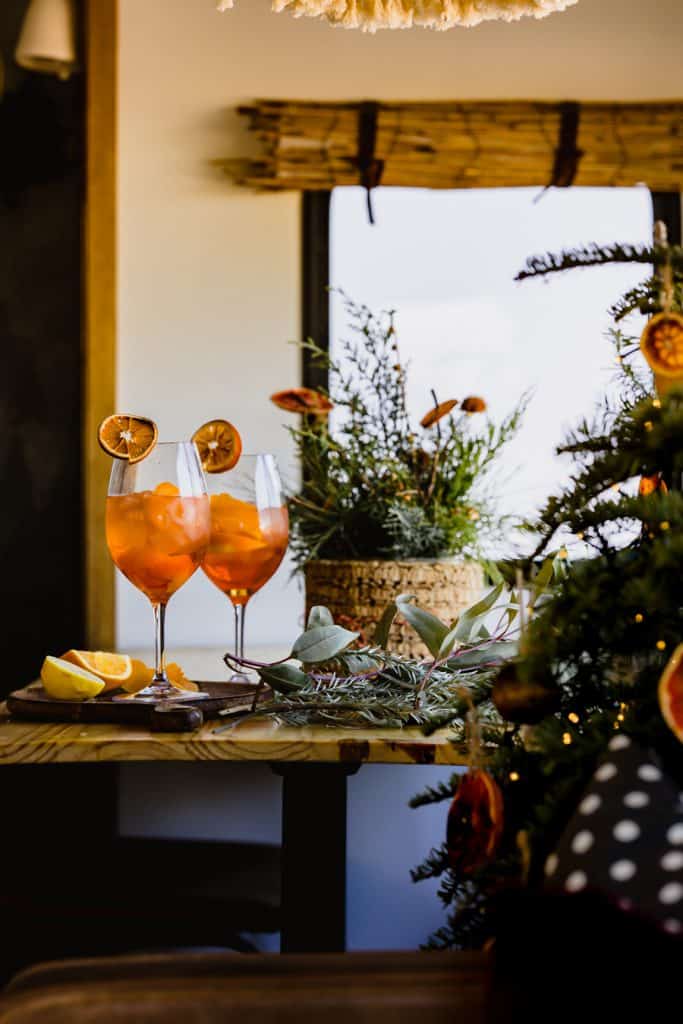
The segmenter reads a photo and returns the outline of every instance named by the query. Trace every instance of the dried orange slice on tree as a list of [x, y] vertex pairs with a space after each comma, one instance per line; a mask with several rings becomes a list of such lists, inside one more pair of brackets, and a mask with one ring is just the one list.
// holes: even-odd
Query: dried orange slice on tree
[[240, 435], [236, 428], [226, 420], [218, 419], [206, 422], [193, 434], [192, 441], [196, 444], [204, 470], [208, 473], [218, 473], [232, 469], [237, 463], [242, 453], [242, 443]]
[[158, 432], [156, 424], [150, 419], [129, 414], [114, 414], [103, 420], [98, 429], [98, 441], [103, 450], [109, 455], [118, 459], [126, 460], [132, 464], [139, 462], [152, 451], [157, 442]]
[[652, 317], [646, 325], [641, 335], [640, 348], [649, 365], [656, 375], [663, 377], [683, 377], [683, 316], [674, 312], [662, 312]]
[[123, 685], [131, 676], [133, 670], [131, 658], [127, 655], [98, 651], [87, 651], [71, 649], [62, 655], [62, 660], [78, 666], [90, 672], [100, 678], [106, 684], [105, 689], [109, 689]]
[[679, 644], [674, 651], [665, 668], [660, 680], [658, 690], [659, 705], [663, 717], [672, 731], [681, 742], [683, 742], [683, 644]]

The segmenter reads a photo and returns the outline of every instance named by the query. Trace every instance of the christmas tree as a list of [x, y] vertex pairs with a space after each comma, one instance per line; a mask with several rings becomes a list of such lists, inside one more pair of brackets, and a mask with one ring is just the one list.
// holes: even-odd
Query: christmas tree
[[[683, 550], [683, 248], [668, 246], [663, 226], [658, 224], [653, 247], [599, 246], [531, 259], [520, 279], [613, 262], [653, 264], [654, 273], [614, 305], [612, 335], [622, 373], [623, 392], [616, 405], [605, 401], [592, 422], [581, 423], [560, 450], [573, 456], [574, 469], [565, 492], [548, 500], [536, 525], [538, 545], [524, 569], [528, 580], [538, 571], [538, 561], [556, 541], [580, 552], [537, 608], [521, 638], [519, 657], [497, 673], [471, 713], [472, 764], [468, 772], [416, 797], [412, 805], [451, 800], [446, 841], [413, 872], [414, 880], [440, 877], [439, 895], [449, 911], [447, 922], [430, 940], [431, 947], [477, 947], [496, 932], [495, 909], [500, 892], [513, 887], [538, 886], [560, 837], [610, 740], [619, 734], [656, 751], [670, 771], [679, 776], [683, 760], [683, 676], [678, 672], [683, 636], [683, 608], [679, 580]], [[621, 324], [635, 310], [649, 317], [641, 338], [628, 336]]]

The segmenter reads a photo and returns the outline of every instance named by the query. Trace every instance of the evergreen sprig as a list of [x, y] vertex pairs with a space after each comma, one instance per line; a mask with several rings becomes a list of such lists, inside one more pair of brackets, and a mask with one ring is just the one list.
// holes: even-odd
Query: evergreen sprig
[[[497, 895], [509, 885], [539, 884], [545, 860], [556, 844], [611, 737], [621, 730], [660, 753], [670, 770], [683, 782], [681, 745], [665, 723], [658, 705], [657, 688], [666, 660], [683, 638], [683, 604], [679, 583], [683, 552], [683, 390], [656, 397], [651, 380], [629, 362], [639, 344], [615, 328], [611, 333], [619, 359], [623, 394], [615, 404], [604, 400], [592, 422], [582, 422], [558, 451], [574, 458], [574, 470], [563, 493], [550, 497], [535, 526], [539, 539], [533, 558], [542, 554], [561, 531], [584, 545], [584, 555], [555, 577], [553, 590], [537, 608], [523, 639], [523, 657], [516, 666], [519, 680], [554, 686], [559, 693], [559, 710], [533, 725], [485, 729], [486, 766], [503, 790], [505, 822], [503, 840], [497, 855], [473, 875], [458, 874], [447, 862], [447, 852], [432, 851], [413, 873], [414, 880], [440, 876], [440, 897], [449, 909], [446, 923], [429, 939], [429, 948], [478, 946], [495, 933]], [[674, 272], [673, 309], [682, 310], [683, 250], [620, 245], [594, 246], [531, 259], [519, 279], [587, 266], [619, 262], [664, 264], [669, 258]], [[648, 315], [659, 310], [661, 281], [655, 275], [625, 296], [612, 310], [615, 320], [636, 309]], [[449, 800], [457, 792], [460, 776], [454, 774], [449, 782], [427, 790], [412, 800], [412, 806]], [[641, 493], [640, 478], [652, 478], [651, 486]]]
[[[393, 312], [377, 314], [343, 296], [350, 332], [340, 343], [340, 358], [333, 358], [310, 339], [302, 345], [316, 363], [328, 372], [336, 419], [330, 431], [322, 420], [307, 420], [291, 431], [301, 463], [303, 484], [301, 492], [290, 499], [291, 549], [299, 567], [314, 558], [407, 558], [478, 557], [483, 539], [498, 520], [486, 486], [496, 457], [520, 427], [524, 400], [498, 425], [482, 415], [465, 412], [459, 405], [432, 427], [424, 428], [411, 422], [406, 399], [407, 368], [401, 361]], [[426, 414], [431, 400], [425, 399]]]

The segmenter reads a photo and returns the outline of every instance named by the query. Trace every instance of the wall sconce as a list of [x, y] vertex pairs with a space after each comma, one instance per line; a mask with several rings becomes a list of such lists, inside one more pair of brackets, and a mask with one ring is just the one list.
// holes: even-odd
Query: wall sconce
[[77, 45], [76, 14], [74, 0], [30, 0], [15, 52], [15, 58], [18, 65], [29, 70], [50, 74], [55, 74], [62, 79], [67, 79], [78, 68], [77, 53]]

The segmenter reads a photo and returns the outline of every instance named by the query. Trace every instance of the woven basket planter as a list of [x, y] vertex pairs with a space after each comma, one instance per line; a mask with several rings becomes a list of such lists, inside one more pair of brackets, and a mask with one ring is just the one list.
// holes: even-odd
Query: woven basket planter
[[[474, 562], [440, 561], [329, 560], [311, 560], [305, 568], [307, 614], [312, 606], [321, 605], [328, 607], [337, 623], [361, 632], [363, 639], [371, 641], [374, 627], [387, 605], [401, 593], [414, 594], [418, 604], [448, 623], [479, 598], [483, 587], [483, 574], [480, 566]], [[391, 630], [390, 650], [414, 657], [426, 656], [428, 651], [415, 632], [398, 617]]]

